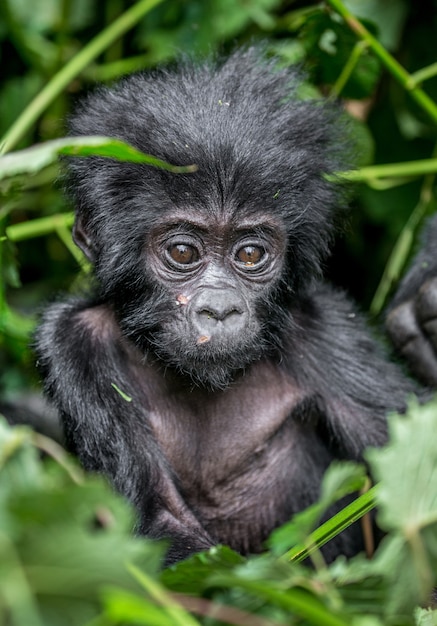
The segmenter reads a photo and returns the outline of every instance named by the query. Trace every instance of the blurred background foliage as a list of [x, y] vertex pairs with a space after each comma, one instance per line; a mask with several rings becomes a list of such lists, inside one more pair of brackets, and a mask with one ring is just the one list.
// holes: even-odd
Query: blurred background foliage
[[[308, 93], [341, 98], [352, 120], [359, 166], [432, 158], [435, 149], [436, 121], [413, 97], [370, 46], [362, 41], [335, 9], [335, 3], [298, 0], [96, 0], [0, 0], [0, 129], [4, 151], [16, 150], [63, 136], [65, 119], [77, 99], [98, 82], [111, 82], [128, 73], [169, 63], [182, 54], [199, 57], [214, 52], [226, 53], [237, 45], [262, 39], [287, 63], [301, 63], [308, 75]], [[0, 334], [0, 397], [8, 398], [37, 383], [28, 338], [37, 310], [60, 291], [74, 288], [79, 270], [77, 254], [73, 255], [68, 222], [38, 230], [34, 221], [71, 211], [62, 194], [62, 182], [58, 164], [54, 164], [25, 176], [0, 179]], [[330, 279], [350, 292], [368, 310], [393, 247], [412, 214], [416, 216], [408, 242], [426, 214], [434, 210], [432, 175], [399, 181], [376, 180], [357, 185], [351, 204], [350, 218], [326, 270]], [[358, 17], [377, 41], [416, 79], [433, 101], [437, 100], [437, 0], [347, 0], [341, 5]], [[14, 237], [14, 226], [30, 225], [26, 233]], [[405, 247], [394, 276], [407, 259], [409, 250]], [[384, 297], [392, 284], [386, 281]], [[381, 308], [381, 302], [372, 308], [375, 313]]]

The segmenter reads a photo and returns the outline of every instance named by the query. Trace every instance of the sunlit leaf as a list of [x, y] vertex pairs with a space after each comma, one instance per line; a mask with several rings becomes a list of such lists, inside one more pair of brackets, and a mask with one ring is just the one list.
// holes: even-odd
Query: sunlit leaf
[[45, 143], [36, 145], [29, 148], [0, 157], [0, 180], [27, 174], [34, 174], [55, 161], [61, 155], [84, 157], [97, 156], [145, 164], [177, 173], [194, 172], [196, 165], [175, 166], [155, 157], [143, 153], [124, 142], [116, 139], [96, 136], [89, 137], [70, 137], [49, 141]]

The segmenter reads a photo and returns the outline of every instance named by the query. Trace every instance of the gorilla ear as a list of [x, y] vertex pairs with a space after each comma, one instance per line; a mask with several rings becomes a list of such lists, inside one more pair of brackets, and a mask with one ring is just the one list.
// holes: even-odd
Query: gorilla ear
[[93, 243], [92, 238], [88, 235], [87, 228], [81, 216], [76, 216], [74, 225], [73, 227], [72, 236], [75, 243], [81, 250], [85, 255], [92, 264], [96, 258], [96, 248]]

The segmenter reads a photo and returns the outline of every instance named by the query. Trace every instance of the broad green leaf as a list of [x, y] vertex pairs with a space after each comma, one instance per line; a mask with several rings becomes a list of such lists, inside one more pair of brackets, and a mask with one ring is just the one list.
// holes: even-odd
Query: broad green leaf
[[424, 406], [412, 401], [406, 416], [392, 416], [389, 422], [390, 444], [382, 449], [369, 450], [367, 454], [373, 474], [380, 482], [377, 493], [378, 521], [381, 527], [390, 533], [377, 552], [374, 562], [375, 570], [386, 576], [390, 584], [389, 598], [386, 609], [388, 615], [408, 614], [417, 603], [426, 602], [437, 579], [437, 440], [434, 435], [437, 431], [437, 399]]
[[164, 552], [163, 544], [133, 536], [134, 518], [132, 508], [106, 484], [101, 477], [88, 477], [82, 485], [73, 482], [71, 474], [50, 459], [42, 460], [33, 445], [34, 435], [30, 429], [23, 427], [10, 428], [3, 420], [0, 424], [0, 624], [4, 605], [8, 608], [15, 626], [64, 626], [82, 626], [98, 614], [100, 603], [100, 590], [108, 586], [139, 592], [141, 587], [126, 567], [126, 561], [155, 577]]
[[329, 567], [329, 571], [332, 581], [335, 581], [335, 588], [340, 594], [348, 610], [356, 616], [367, 615], [373, 615], [382, 617], [387, 600], [388, 590], [388, 583], [387, 578], [374, 570], [372, 562], [362, 553], [350, 559], [339, 557]]
[[423, 528], [437, 522], [437, 437], [432, 435], [437, 432], [437, 399], [424, 406], [412, 401], [406, 417], [392, 416], [389, 420], [390, 444], [382, 449], [371, 449], [366, 454], [372, 468], [372, 472], [376, 479], [381, 481], [377, 495], [379, 510], [378, 520], [384, 530], [397, 530], [409, 536], [418, 532]]

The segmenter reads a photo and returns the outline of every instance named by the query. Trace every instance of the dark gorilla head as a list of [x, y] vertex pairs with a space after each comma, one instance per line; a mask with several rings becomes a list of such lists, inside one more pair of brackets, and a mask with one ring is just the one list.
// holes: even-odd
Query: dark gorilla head
[[179, 176], [143, 165], [100, 159], [72, 159], [70, 186], [76, 205], [75, 239], [94, 264], [101, 298], [113, 305], [123, 331], [147, 354], [155, 354], [165, 363], [202, 384], [223, 388], [236, 372], [274, 348], [290, 317], [290, 302], [297, 301], [320, 273], [321, 263], [328, 253], [334, 213], [340, 199], [335, 185], [324, 177], [342, 166], [338, 153], [339, 139], [336, 129], [339, 110], [325, 103], [304, 101], [298, 98], [299, 77], [293, 69], [278, 69], [276, 61], [263, 61], [259, 49], [251, 48], [236, 53], [220, 64], [185, 65], [177, 70], [131, 76], [110, 89], [101, 88], [87, 98], [70, 122], [73, 135], [103, 135], [121, 138], [137, 148], [174, 164], [197, 164], [197, 172]]

